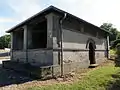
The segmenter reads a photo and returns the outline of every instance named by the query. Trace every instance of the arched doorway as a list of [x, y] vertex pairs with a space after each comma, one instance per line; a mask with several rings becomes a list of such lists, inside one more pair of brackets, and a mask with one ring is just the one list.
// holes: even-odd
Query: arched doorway
[[95, 58], [95, 49], [93, 43], [90, 42], [89, 45], [89, 56], [90, 64], [95, 64], [96, 63]]

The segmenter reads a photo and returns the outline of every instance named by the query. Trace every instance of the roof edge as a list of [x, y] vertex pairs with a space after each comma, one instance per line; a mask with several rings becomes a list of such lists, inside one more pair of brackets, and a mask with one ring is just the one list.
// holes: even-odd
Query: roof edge
[[41, 14], [49, 10], [53, 10], [58, 12], [61, 13], [67, 13], [68, 15], [81, 21], [88, 24], [100, 29], [100, 30], [105, 31], [105, 32], [110, 34], [110, 32], [100, 28], [100, 27], [97, 26], [86, 21], [78, 17], [67, 12], [55, 7], [51, 5], [52, 6], [47, 7], [49, 8], [44, 9], [38, 13], [29, 18], [22, 22], [18, 24], [12, 28], [5, 32], [9, 33], [12, 32], [12, 31], [20, 26], [21, 26], [28, 22], [32, 19]]

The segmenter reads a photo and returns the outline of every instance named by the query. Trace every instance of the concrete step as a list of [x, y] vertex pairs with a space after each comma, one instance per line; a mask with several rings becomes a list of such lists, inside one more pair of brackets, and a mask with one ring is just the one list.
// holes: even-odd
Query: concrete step
[[98, 64], [90, 64], [89, 68], [94, 68], [98, 66]]

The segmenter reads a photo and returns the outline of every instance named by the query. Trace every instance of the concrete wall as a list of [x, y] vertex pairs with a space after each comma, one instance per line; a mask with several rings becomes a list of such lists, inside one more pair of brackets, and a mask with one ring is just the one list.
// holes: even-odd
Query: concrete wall
[[19, 50], [15, 50], [17, 51], [12, 51], [12, 55], [11, 58], [12, 56], [12, 61], [25, 62], [26, 62], [26, 55], [25, 51]]
[[63, 46], [65, 48], [80, 49], [86, 49], [86, 44], [88, 39], [91, 38], [95, 41], [97, 51], [98, 50], [105, 50], [105, 39], [104, 38], [100, 38], [100, 39], [95, 37], [89, 36], [91, 35], [83, 34], [79, 31], [72, 30], [71, 32], [71, 30], [63, 29], [63, 43], [64, 41]]
[[82, 63], [82, 61], [84, 62], [85, 60], [89, 60], [89, 51], [88, 49], [90, 48], [86, 48], [87, 41], [90, 37], [91, 38], [95, 41], [96, 47], [96, 53], [95, 51], [96, 60], [101, 58], [105, 58], [105, 52], [106, 46], [105, 48], [106, 43], [105, 40], [107, 39], [103, 38], [99, 38], [101, 39], [94, 37], [93, 37], [89, 35], [82, 34], [78, 31], [74, 31], [63, 29], [63, 48], [74, 49], [78, 49], [82, 51], [72, 52], [73, 51], [68, 52], [64, 52], [64, 59], [65, 61], [69, 59], [70, 60], [74, 62], [81, 60]]
[[28, 57], [29, 55], [28, 59], [29, 61], [28, 62], [40, 65], [41, 66], [52, 65], [53, 63], [53, 59], [52, 50], [47, 50], [37, 49], [35, 50], [29, 50], [28, 53]]
[[[35, 49], [31, 50], [28, 50], [27, 54], [28, 58], [27, 56], [28, 60], [29, 63], [41, 66], [52, 65], [53, 63], [52, 59], [53, 61], [52, 57], [53, 59], [52, 50], [47, 50], [37, 49], [33, 50]], [[13, 61], [24, 62], [25, 64], [26, 60], [26, 52], [24, 51], [13, 51], [13, 60], [12, 58]]]

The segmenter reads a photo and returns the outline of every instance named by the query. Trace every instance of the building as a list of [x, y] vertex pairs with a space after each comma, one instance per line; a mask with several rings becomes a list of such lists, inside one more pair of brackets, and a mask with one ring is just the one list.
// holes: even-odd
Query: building
[[[52, 74], [56, 75], [65, 74], [80, 68], [87, 68], [92, 64], [99, 64], [105, 61], [105, 60], [108, 56], [109, 36], [108, 38], [109, 32], [103, 30], [98, 27], [83, 20], [71, 14], [57, 8], [53, 6], [51, 6], [46, 9], [33, 16], [32, 17], [17, 25], [11, 29], [7, 31], [7, 33], [11, 33], [12, 42], [11, 47], [11, 61], [8, 61], [4, 62], [4, 67], [15, 68], [19, 66], [18, 64], [22, 63], [22, 65], [28, 63], [32, 66], [35, 66], [40, 68], [44, 67], [48, 68], [48, 71], [52, 69]], [[11, 63], [15, 63], [14, 65]]]

